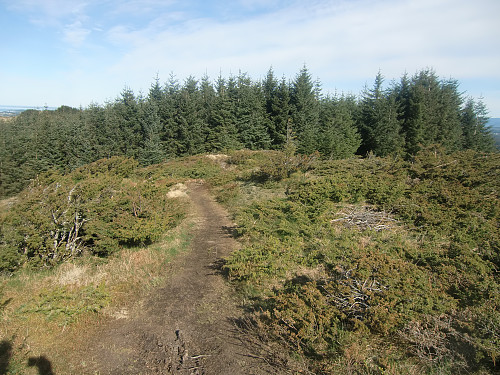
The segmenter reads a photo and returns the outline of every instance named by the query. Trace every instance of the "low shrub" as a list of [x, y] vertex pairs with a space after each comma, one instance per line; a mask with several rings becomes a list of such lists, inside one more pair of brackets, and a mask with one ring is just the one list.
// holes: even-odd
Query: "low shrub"
[[[308, 173], [297, 178], [276, 179], [277, 188], [285, 188], [285, 198], [256, 200], [237, 211], [236, 219], [244, 246], [229, 257], [225, 266], [230, 279], [242, 284], [241, 291], [253, 287], [253, 300], [257, 320], [268, 327], [268, 334], [288, 345], [290, 351], [309, 359], [312, 371], [319, 373], [342, 373], [341, 369], [368, 374], [397, 373], [396, 368], [409, 373], [493, 373], [500, 353], [499, 329], [500, 284], [496, 275], [499, 265], [500, 243], [498, 225], [500, 209], [499, 186], [500, 155], [475, 153], [470, 151], [446, 154], [434, 148], [421, 151], [411, 162], [385, 158], [318, 162]], [[381, 223], [367, 223], [366, 215], [370, 212]], [[319, 266], [327, 273], [310, 277]], [[353, 340], [366, 343], [353, 350]]]
[[144, 180], [133, 177], [135, 162], [126, 159], [113, 158], [83, 167], [66, 176], [54, 174], [43, 176], [32, 183], [19, 197], [18, 201], [2, 219], [2, 227], [0, 247], [0, 257], [2, 269], [12, 270], [24, 263], [28, 263], [34, 266], [50, 266], [87, 252], [106, 257], [121, 247], [152, 243], [158, 239], [161, 234], [178, 223], [183, 214], [182, 205], [167, 198], [168, 184], [159, 185], [153, 180]]

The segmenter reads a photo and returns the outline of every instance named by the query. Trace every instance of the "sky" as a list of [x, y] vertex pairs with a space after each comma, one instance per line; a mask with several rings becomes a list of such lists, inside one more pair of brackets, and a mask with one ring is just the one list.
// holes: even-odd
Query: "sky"
[[313, 78], [320, 80], [324, 94], [347, 93], [359, 95], [365, 86], [371, 87], [378, 71], [384, 76], [386, 86], [406, 73], [411, 76], [424, 69], [433, 69], [439, 78], [457, 80], [464, 95], [483, 100], [491, 117], [500, 117], [500, 0], [488, 0], [207, 0], [0, 0], [0, 105], [9, 105], [58, 107], [64, 105], [84, 108], [91, 104], [102, 104], [115, 100], [126, 87], [138, 94], [146, 94], [157, 76], [163, 84], [173, 75], [182, 83], [189, 75], [199, 79], [206, 74], [214, 82], [219, 76], [226, 77], [243, 72], [255, 80], [263, 79], [271, 67], [277, 77], [293, 80], [305, 63]]

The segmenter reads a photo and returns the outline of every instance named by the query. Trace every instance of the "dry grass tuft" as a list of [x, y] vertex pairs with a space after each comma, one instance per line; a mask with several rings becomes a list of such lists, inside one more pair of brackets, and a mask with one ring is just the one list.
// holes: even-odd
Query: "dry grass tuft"
[[15, 204], [16, 204], [18, 200], [17, 197], [12, 197], [1, 200], [0, 201], [0, 212], [7, 211]]
[[177, 183], [179, 184], [174, 185], [171, 189], [167, 194], [168, 199], [169, 198], [172, 198], [187, 197], [187, 190], [188, 190], [187, 186], [182, 183]]
[[76, 287], [84, 287], [90, 285], [97, 285], [105, 279], [106, 273], [95, 267], [89, 266], [91, 265], [71, 263], [64, 263], [58, 268], [54, 277], [57, 285], [58, 284], [62, 286], [70, 285]]
[[226, 169], [228, 166], [227, 161], [229, 157], [228, 155], [222, 154], [210, 154], [205, 156], [207, 157], [207, 158], [217, 163], [221, 168]]
[[[0, 340], [8, 340], [14, 350], [11, 364], [15, 362], [19, 363], [19, 373], [36, 374], [36, 369], [26, 367], [28, 358], [46, 355], [50, 358], [55, 374], [71, 373], [70, 364], [57, 358], [71, 358], [73, 353], [78, 350], [75, 338], [82, 338], [98, 327], [100, 320], [113, 319], [127, 319], [134, 310], [133, 301], [140, 301], [140, 297], [153, 287], [160, 284], [168, 275], [168, 267], [165, 267], [175, 254], [186, 249], [189, 243], [193, 220], [187, 219], [177, 227], [167, 233], [158, 243], [145, 247], [133, 249], [124, 249], [105, 260], [89, 256], [65, 263], [53, 269], [40, 272], [34, 272], [28, 269], [19, 271], [14, 277], [0, 276], [0, 307]], [[82, 312], [71, 310], [70, 321], [67, 316], [54, 314], [45, 309], [48, 303], [53, 304], [55, 308], [78, 305], [77, 296], [84, 295], [86, 290], [97, 290], [103, 292], [109, 303], [97, 313], [82, 308]], [[36, 306], [40, 306], [44, 309], [37, 311]]]
[[323, 264], [320, 264], [313, 268], [310, 268], [302, 266], [301, 266], [296, 270], [295, 275], [298, 277], [305, 277], [310, 280], [322, 280], [328, 278], [328, 274]]

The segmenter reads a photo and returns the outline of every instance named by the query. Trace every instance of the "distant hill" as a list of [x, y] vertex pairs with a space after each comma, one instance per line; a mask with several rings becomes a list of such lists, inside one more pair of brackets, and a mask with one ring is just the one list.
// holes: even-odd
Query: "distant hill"
[[498, 150], [500, 150], [500, 118], [490, 118], [488, 122], [488, 126], [490, 126], [492, 134], [495, 140], [495, 144]]
[[490, 118], [487, 124], [493, 129], [491, 130], [496, 129], [498, 131], [500, 131], [500, 118]]
[[48, 107], [44, 107], [22, 106], [14, 106], [0, 105], [0, 117], [13, 117], [18, 115], [22, 112], [31, 109], [39, 110], [48, 109], [52, 110], [56, 108]]

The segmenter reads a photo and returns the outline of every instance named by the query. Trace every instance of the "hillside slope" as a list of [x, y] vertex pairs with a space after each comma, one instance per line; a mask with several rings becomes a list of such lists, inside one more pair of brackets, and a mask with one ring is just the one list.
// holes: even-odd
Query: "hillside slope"
[[[105, 159], [64, 176], [53, 174], [40, 179], [22, 194], [0, 205], [2, 217], [0, 253], [6, 268], [0, 279], [0, 373], [36, 375], [36, 366], [47, 374], [106, 374], [157, 373], [214, 374], [232, 373], [399, 374], [470, 374], [481, 375], [497, 373], [500, 348], [500, 230], [500, 154], [465, 151], [450, 154], [435, 146], [419, 152], [412, 160], [373, 157], [333, 161], [275, 151], [255, 152], [242, 150], [223, 155], [200, 155], [142, 168], [127, 159]], [[68, 258], [66, 242], [52, 242], [55, 233], [72, 233], [55, 217], [75, 219], [79, 224], [80, 252]], [[230, 211], [232, 219], [211, 197]], [[53, 248], [62, 255], [55, 259]]]

